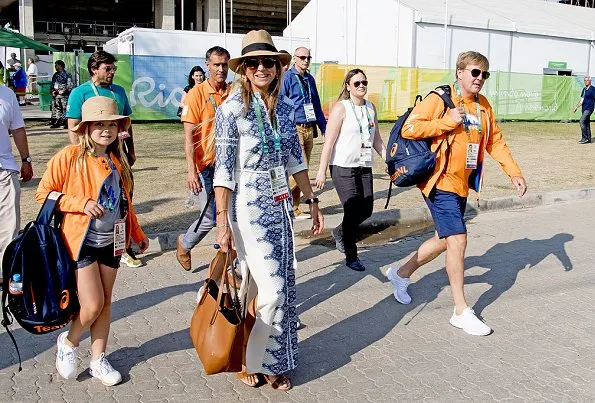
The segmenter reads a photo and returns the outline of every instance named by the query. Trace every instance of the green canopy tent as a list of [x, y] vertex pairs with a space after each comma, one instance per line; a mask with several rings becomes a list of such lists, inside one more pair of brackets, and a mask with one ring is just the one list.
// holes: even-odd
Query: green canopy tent
[[[56, 50], [51, 47], [12, 30], [4, 28], [0, 28], [0, 46], [5, 46], [5, 55], [4, 60], [7, 61], [7, 47], [38, 50], [43, 51], [55, 52]], [[8, 66], [4, 66], [3, 79], [6, 84], [8, 71]]]
[[0, 46], [30, 49], [36, 50], [45, 51], [55, 52], [56, 50], [51, 47], [40, 42], [34, 40], [26, 36], [14, 31], [4, 28], [0, 28]]

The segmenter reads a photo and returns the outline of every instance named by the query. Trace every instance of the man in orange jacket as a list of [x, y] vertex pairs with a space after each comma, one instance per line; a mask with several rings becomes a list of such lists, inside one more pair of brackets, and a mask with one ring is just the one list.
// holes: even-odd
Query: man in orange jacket
[[463, 329], [468, 334], [482, 336], [490, 334], [491, 330], [486, 324], [476, 317], [474, 312], [467, 304], [464, 293], [464, 261], [467, 237], [464, 215], [470, 186], [476, 191], [478, 200], [482, 181], [485, 150], [498, 161], [515, 186], [520, 198], [525, 194], [527, 187], [519, 167], [514, 160], [497, 124], [494, 113], [487, 99], [479, 93], [489, 76], [489, 60], [479, 53], [470, 51], [459, 54], [456, 65], [456, 80], [451, 86], [452, 99], [458, 107], [445, 112], [444, 103], [438, 95], [431, 94], [414, 108], [403, 128], [403, 137], [416, 140], [427, 139], [431, 141], [431, 150], [437, 152], [436, 167], [428, 180], [418, 186], [421, 190], [432, 215], [436, 230], [434, 236], [422, 244], [414, 255], [404, 264], [388, 269], [387, 276], [393, 285], [395, 298], [399, 303], [410, 304], [411, 298], [407, 292], [410, 276], [421, 266], [431, 261], [446, 250], [446, 268], [455, 306], [450, 322], [453, 326]]

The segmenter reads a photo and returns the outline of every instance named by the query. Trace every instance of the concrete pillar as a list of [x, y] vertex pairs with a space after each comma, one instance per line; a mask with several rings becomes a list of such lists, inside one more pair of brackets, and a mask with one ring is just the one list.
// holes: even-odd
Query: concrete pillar
[[175, 29], [175, 0], [155, 0], [155, 28], [171, 30]]
[[205, 0], [205, 4], [206, 28], [206, 32], [222, 32], [221, 27], [221, 4], [220, 0]]
[[194, 29], [197, 31], [203, 31], [204, 29], [204, 22], [203, 4], [203, 0], [196, 0], [196, 25]]
[[[33, 6], [33, 0], [19, 0], [19, 32], [24, 35], [33, 39], [34, 39], [34, 29]], [[19, 57], [23, 65], [23, 69], [27, 69], [26, 58], [34, 58], [34, 51], [30, 49], [24, 49], [22, 54]]]

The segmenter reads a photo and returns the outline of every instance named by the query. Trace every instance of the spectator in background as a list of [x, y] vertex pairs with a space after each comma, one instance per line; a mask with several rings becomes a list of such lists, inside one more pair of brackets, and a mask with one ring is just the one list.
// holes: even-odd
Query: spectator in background
[[[326, 120], [322, 110], [321, 105], [314, 78], [308, 71], [311, 61], [310, 50], [304, 47], [300, 47], [295, 50], [293, 59], [295, 64], [283, 75], [283, 81], [281, 94], [286, 96], [293, 101], [295, 112], [295, 120], [298, 137], [308, 165], [310, 164], [310, 158], [313, 147], [313, 139], [318, 136], [316, 126], [318, 126], [323, 136], [326, 130]], [[310, 215], [301, 211], [299, 207], [301, 192], [293, 178], [290, 178], [289, 184], [292, 191], [293, 207], [295, 219], [297, 220], [310, 218]]]
[[14, 52], [9, 55], [11, 56], [6, 62], [10, 71], [14, 69], [14, 64], [16, 63], [20, 63], [20, 60], [16, 58], [16, 52], [15, 54]]
[[32, 104], [30, 101], [32, 97], [32, 94], [37, 92], [37, 82], [38, 69], [34, 59], [30, 58], [26, 61], [28, 62], [27, 74], [28, 82], [26, 99], [26, 103], [30, 105]]
[[591, 138], [590, 117], [594, 110], [595, 106], [595, 88], [591, 84], [591, 76], [584, 76], [584, 82], [585, 86], [582, 91], [580, 99], [573, 112], [575, 114], [579, 106], [582, 106], [582, 114], [579, 122], [581, 130], [581, 137], [580, 144], [587, 144], [591, 143]]
[[[290, 62], [287, 63], [282, 66], [283, 73], [287, 72], [288, 69], [289, 71], [290, 66]], [[284, 50], [280, 50], [279, 53], [281, 54], [290, 55], [290, 53], [288, 51]]]
[[52, 96], [51, 119], [50, 128], [58, 128], [60, 127], [67, 128], [67, 122], [65, 117], [65, 113], [67, 109], [68, 99], [71, 92], [74, 86], [73, 80], [71, 74], [65, 71], [65, 63], [61, 60], [57, 60], [55, 63], [55, 72], [52, 78], [50, 92]]
[[20, 176], [23, 182], [27, 182], [32, 178], [33, 173], [23, 118], [14, 93], [6, 87], [0, 85], [0, 101], [3, 105], [0, 109], [0, 277], [2, 277], [1, 267], [4, 250], [17, 234], [20, 227], [20, 200], [19, 167], [13, 155], [10, 139], [11, 135], [22, 160], [20, 168]]
[[180, 104], [181, 104], [178, 109], [177, 116], [180, 117], [182, 112], [186, 96], [189, 91], [196, 85], [202, 83], [205, 79], [205, 73], [203, 69], [199, 66], [194, 66], [191, 70], [188, 77], [188, 85], [184, 89], [184, 93], [182, 94], [182, 98]]
[[20, 62], [13, 63], [14, 72], [12, 74], [12, 79], [15, 93], [16, 93], [20, 107], [25, 105], [25, 98], [27, 83], [27, 78], [26, 73], [22, 66]]

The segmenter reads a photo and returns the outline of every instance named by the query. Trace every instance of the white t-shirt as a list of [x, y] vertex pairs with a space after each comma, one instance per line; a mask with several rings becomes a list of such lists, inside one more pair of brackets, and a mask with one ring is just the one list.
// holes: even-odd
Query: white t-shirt
[[37, 76], [38, 72], [38, 69], [35, 63], [33, 63], [29, 65], [27, 71], [27, 76]]
[[12, 148], [8, 130], [14, 130], [24, 127], [24, 122], [15, 93], [4, 85], [0, 85], [0, 169], [19, 172], [19, 168], [12, 153]]
[[[363, 106], [352, 105], [349, 99], [341, 101], [345, 109], [345, 114], [339, 135], [336, 141], [330, 160], [330, 165], [334, 165], [347, 168], [364, 167], [373, 167], [373, 151], [371, 160], [364, 163], [360, 162], [360, 155], [362, 148], [362, 143], [368, 144], [373, 143], [375, 128], [370, 126], [370, 122], [374, 122], [375, 118], [374, 108], [370, 102], [366, 100]], [[362, 131], [360, 135], [360, 123]]]

